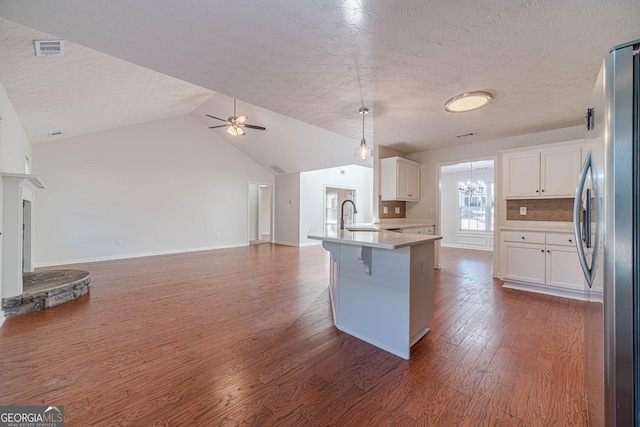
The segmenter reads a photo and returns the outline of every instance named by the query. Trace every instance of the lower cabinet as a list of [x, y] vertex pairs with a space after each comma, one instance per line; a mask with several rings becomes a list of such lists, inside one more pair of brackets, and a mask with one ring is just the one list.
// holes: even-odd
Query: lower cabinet
[[419, 227], [402, 227], [402, 233], [417, 234], [434, 235], [435, 233], [435, 227], [433, 226], [423, 226]]
[[504, 231], [501, 235], [502, 244], [501, 253], [501, 269], [505, 287], [513, 288], [578, 299], [585, 299], [585, 283], [575, 244], [575, 236], [571, 233], [552, 233], [524, 231]]

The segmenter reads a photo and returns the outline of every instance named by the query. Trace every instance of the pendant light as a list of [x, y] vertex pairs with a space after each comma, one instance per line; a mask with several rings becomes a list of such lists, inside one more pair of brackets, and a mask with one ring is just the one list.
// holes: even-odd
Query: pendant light
[[461, 181], [458, 185], [458, 190], [463, 194], [469, 196], [473, 196], [477, 194], [481, 194], [485, 187], [484, 181], [475, 181], [473, 177], [472, 172], [473, 163], [471, 161], [470, 166], [470, 179], [466, 183]]
[[369, 113], [369, 109], [365, 107], [360, 107], [359, 112], [362, 116], [362, 139], [360, 144], [354, 151], [354, 157], [357, 159], [368, 159], [373, 157], [373, 150], [371, 146], [367, 145], [365, 138], [365, 125], [364, 121], [365, 119], [365, 115]]

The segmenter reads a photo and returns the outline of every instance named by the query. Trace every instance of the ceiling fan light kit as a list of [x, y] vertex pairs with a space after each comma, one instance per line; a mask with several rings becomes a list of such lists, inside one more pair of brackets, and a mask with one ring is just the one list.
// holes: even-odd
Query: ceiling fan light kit
[[362, 139], [360, 144], [354, 151], [354, 157], [361, 160], [368, 159], [373, 157], [373, 151], [372, 147], [367, 144], [365, 137], [365, 132], [364, 121], [365, 115], [369, 113], [369, 109], [365, 107], [360, 107], [359, 112], [362, 116]]
[[449, 112], [455, 113], [472, 111], [478, 109], [487, 105], [493, 98], [491, 93], [484, 91], [475, 91], [471, 92], [466, 92], [455, 96], [447, 100], [444, 105], [444, 109]]
[[234, 109], [233, 116], [228, 117], [227, 121], [218, 117], [206, 114], [206, 116], [214, 119], [222, 121], [226, 123], [225, 125], [211, 126], [210, 129], [225, 127], [227, 127], [227, 132], [234, 136], [242, 136], [246, 134], [243, 128], [246, 128], [260, 130], [266, 130], [266, 128], [261, 126], [253, 125], [245, 123], [248, 118], [245, 114], [238, 117], [236, 111], [236, 98], [234, 98]]

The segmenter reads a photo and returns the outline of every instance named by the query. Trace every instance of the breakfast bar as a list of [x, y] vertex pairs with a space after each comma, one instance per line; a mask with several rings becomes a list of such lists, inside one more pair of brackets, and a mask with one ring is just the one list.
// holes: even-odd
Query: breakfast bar
[[428, 323], [434, 318], [433, 287], [434, 243], [442, 236], [396, 233], [372, 228], [353, 228], [341, 230], [334, 227], [327, 227], [322, 230], [312, 230], [307, 237], [323, 241], [322, 245], [330, 254], [330, 295], [335, 326], [340, 330], [405, 359], [409, 359], [411, 346], [429, 332]]

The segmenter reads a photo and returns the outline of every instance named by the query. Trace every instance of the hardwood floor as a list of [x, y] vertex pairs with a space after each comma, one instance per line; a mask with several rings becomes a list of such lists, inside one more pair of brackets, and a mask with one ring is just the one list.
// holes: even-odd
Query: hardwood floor
[[0, 331], [0, 405], [64, 405], [66, 426], [212, 426], [216, 425], [295, 426], [589, 426], [584, 390], [583, 313], [586, 303], [502, 288], [500, 282], [491, 278], [491, 253], [450, 249], [442, 249], [442, 270], [436, 271], [435, 314], [430, 333], [414, 346], [408, 362], [334, 329], [328, 295], [328, 255], [320, 246], [299, 248], [270, 245], [260, 245], [231, 249], [73, 265], [92, 273], [91, 292], [77, 300], [47, 310], [7, 319]]

